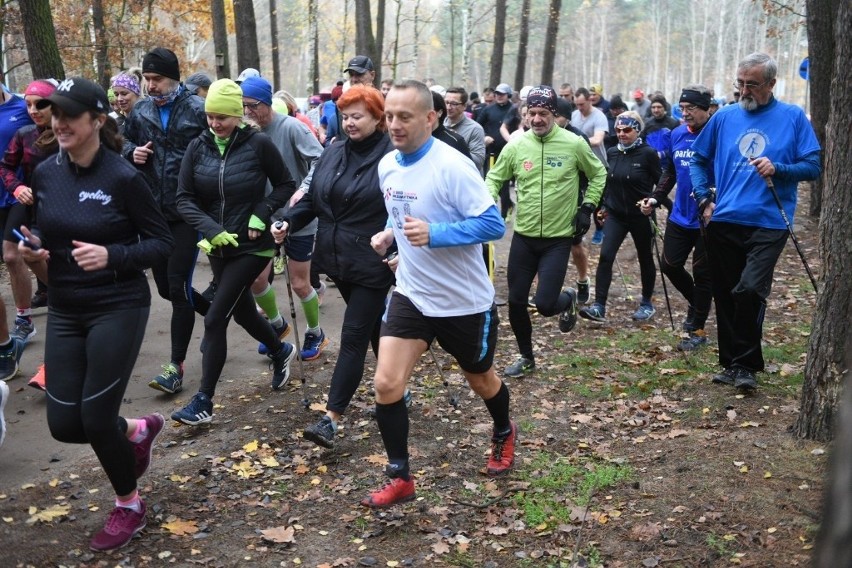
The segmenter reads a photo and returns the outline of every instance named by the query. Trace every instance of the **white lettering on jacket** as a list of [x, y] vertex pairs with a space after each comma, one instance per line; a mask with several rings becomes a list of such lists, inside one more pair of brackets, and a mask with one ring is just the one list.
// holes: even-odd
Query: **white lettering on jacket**
[[110, 195], [104, 193], [102, 190], [98, 189], [98, 190], [94, 192], [90, 192], [82, 191], [79, 194], [79, 201], [83, 202], [87, 200], [93, 200], [100, 201], [102, 205], [106, 205], [110, 203], [112, 199]]

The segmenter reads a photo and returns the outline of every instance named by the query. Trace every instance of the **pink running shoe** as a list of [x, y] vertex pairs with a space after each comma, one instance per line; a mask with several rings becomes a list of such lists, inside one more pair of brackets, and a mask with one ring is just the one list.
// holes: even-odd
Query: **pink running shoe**
[[146, 527], [146, 504], [142, 501], [142, 510], [138, 513], [131, 509], [123, 507], [115, 507], [108, 517], [103, 529], [96, 534], [90, 542], [90, 549], [97, 551], [107, 551], [120, 548], [127, 544], [140, 532]]

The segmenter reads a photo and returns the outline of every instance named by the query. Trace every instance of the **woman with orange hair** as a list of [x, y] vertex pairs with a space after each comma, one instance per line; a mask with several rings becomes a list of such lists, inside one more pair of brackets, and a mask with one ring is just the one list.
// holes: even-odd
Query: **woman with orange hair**
[[324, 151], [316, 167], [309, 191], [285, 216], [283, 226], [272, 230], [276, 242], [281, 243], [288, 232], [295, 232], [315, 218], [319, 218], [313, 262], [320, 272], [332, 278], [347, 305], [342, 326], [339, 352], [332, 378], [326, 414], [319, 422], [304, 431], [304, 438], [324, 447], [333, 448], [338, 421], [347, 408], [361, 381], [368, 343], [372, 343], [373, 351], [377, 353], [381, 318], [385, 305], [385, 299], [394, 279], [386, 263], [370, 247], [370, 237], [385, 228], [387, 215], [378, 180], [377, 166], [382, 157], [394, 149], [385, 131], [384, 100], [380, 92], [372, 87], [355, 85], [339, 98], [337, 103], [346, 140], [339, 139]]

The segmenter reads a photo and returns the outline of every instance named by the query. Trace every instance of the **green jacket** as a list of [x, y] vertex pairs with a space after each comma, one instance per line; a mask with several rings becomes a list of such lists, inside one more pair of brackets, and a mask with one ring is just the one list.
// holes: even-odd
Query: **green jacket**
[[501, 152], [496, 164], [487, 174], [486, 184], [495, 200], [503, 183], [514, 177], [516, 181], [517, 206], [514, 232], [525, 236], [541, 238], [570, 237], [574, 235], [574, 218], [579, 207], [579, 171], [584, 172], [589, 181], [583, 202], [596, 206], [601, 198], [606, 180], [606, 169], [582, 138], [554, 124], [550, 132], [542, 138], [535, 135], [532, 130], [509, 142]]

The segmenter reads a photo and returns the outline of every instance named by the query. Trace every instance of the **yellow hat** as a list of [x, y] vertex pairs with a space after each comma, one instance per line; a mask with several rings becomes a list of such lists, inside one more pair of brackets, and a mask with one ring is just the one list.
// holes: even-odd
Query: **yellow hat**
[[205, 112], [213, 114], [219, 114], [228, 116], [243, 117], [242, 91], [239, 85], [230, 79], [221, 79], [212, 83], [209, 88], [207, 96], [205, 100]]
[[590, 93], [599, 95], [603, 95], [603, 88], [601, 84], [597, 83], [596, 84], [592, 84], [589, 88]]

